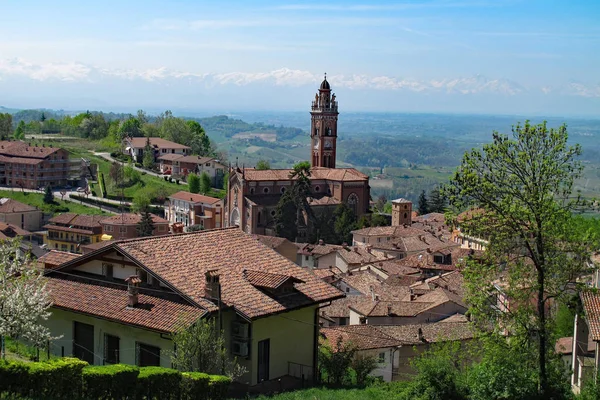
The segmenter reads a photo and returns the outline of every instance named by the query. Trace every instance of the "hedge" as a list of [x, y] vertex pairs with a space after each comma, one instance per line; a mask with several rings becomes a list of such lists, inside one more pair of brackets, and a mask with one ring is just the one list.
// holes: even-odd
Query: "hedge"
[[107, 194], [106, 186], [105, 182], [104, 175], [101, 171], [98, 176], [98, 181], [101, 194], [102, 199], [103, 198], [106, 198]]
[[0, 360], [0, 398], [9, 397], [23, 397], [37, 399], [147, 399], [222, 400], [226, 398], [231, 382], [228, 377], [198, 373], [182, 373], [173, 369], [157, 367], [138, 367], [120, 364], [105, 366], [89, 366], [86, 362], [73, 358], [63, 358], [45, 362], [25, 362]]
[[182, 375], [179, 371], [172, 369], [160, 367], [142, 367], [138, 376], [138, 384], [137, 399], [179, 399], [180, 386]]
[[83, 389], [84, 397], [90, 399], [114, 399], [135, 398], [137, 387], [137, 378], [140, 370], [135, 366], [120, 364], [115, 365], [101, 366], [89, 366], [83, 369]]

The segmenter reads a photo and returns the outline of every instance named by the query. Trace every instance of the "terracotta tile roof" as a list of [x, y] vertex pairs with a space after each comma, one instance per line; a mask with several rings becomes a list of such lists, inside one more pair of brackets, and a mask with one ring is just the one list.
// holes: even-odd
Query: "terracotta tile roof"
[[437, 249], [432, 252], [450, 256], [449, 264], [439, 263], [435, 262], [434, 254], [425, 251], [410, 255], [396, 262], [400, 265], [420, 269], [430, 269], [444, 271], [453, 271], [459, 269], [463, 266], [466, 259], [470, 256], [477, 256], [483, 252], [467, 249], [463, 249], [456, 246]]
[[0, 239], [4, 239], [13, 238], [17, 236], [29, 236], [33, 234], [26, 230], [12, 224], [8, 224], [0, 221]]
[[462, 297], [443, 288], [437, 288], [418, 297], [413, 301], [418, 302], [424, 302], [436, 304], [436, 305], [441, 304], [448, 302], [452, 302], [466, 309], [467, 307], [462, 298]]
[[340, 269], [334, 266], [332, 266], [328, 268], [321, 268], [311, 269], [310, 271], [314, 273], [315, 275], [321, 279], [337, 277], [335, 276], [341, 276], [343, 273]]
[[375, 305], [366, 315], [372, 317], [399, 316], [397, 317], [413, 317], [428, 309], [437, 305], [436, 303], [401, 301], [383, 301], [379, 300]]
[[101, 240], [101, 241], [80, 246], [81, 249], [84, 254], [97, 250], [110, 245], [116, 241], [114, 240]]
[[422, 279], [420, 275], [391, 275], [384, 281], [387, 285], [394, 286], [408, 286], [412, 285], [421, 281]]
[[389, 241], [383, 241], [379, 243], [373, 243], [372, 246], [374, 249], [389, 250], [404, 252], [411, 252], [409, 253], [427, 251], [428, 249], [434, 252], [446, 248], [458, 248], [460, 245], [454, 242], [442, 239], [441, 239], [426, 232], [424, 234], [416, 236], [402, 237], [394, 237]]
[[318, 257], [329, 254], [343, 248], [339, 245], [321, 244], [305, 244], [299, 251], [299, 253], [307, 255], [311, 255], [318, 258]]
[[[367, 301], [367, 296], [358, 295], [356, 296], [347, 296], [347, 297], [332, 301], [330, 305], [320, 308], [320, 313], [328, 317], [333, 318], [345, 318], [349, 317], [350, 313], [350, 306], [356, 307], [358, 305], [359, 309], [361, 304]], [[371, 301], [369, 296], [369, 301]]]
[[[190, 149], [190, 147], [160, 138], [152, 137], [150, 140], [150, 145], [154, 147], [160, 148], [177, 149]], [[127, 142], [132, 146], [136, 148], [142, 148], [146, 146], [147, 141], [147, 137], [136, 137], [127, 139]]]
[[206, 157], [195, 155], [190, 155], [186, 156], [183, 156], [179, 158], [178, 158], [174, 160], [180, 163], [189, 163], [202, 164], [213, 161], [217, 160], [213, 157]]
[[179, 191], [169, 197], [170, 199], [181, 200], [194, 203], [215, 204], [221, 201], [221, 199], [216, 198], [199, 194], [195, 194], [190, 192], [183, 191]]
[[565, 355], [572, 354], [573, 350], [573, 337], [562, 337], [564, 338], [559, 338], [555, 344], [555, 351], [557, 354], [561, 354]]
[[13, 199], [7, 198], [0, 198], [0, 213], [16, 213], [33, 211], [37, 211], [37, 208], [17, 201]]
[[473, 339], [476, 333], [471, 324], [463, 322], [438, 322], [434, 323], [407, 325], [386, 325], [376, 326], [377, 329], [399, 341], [404, 345], [416, 345], [457, 340], [466, 340]]
[[108, 320], [162, 332], [174, 332], [180, 323], [190, 324], [197, 320], [204, 315], [205, 311], [189, 304], [176, 302], [140, 293], [138, 297], [138, 306], [131, 308], [127, 307], [128, 303], [128, 296], [126, 288], [118, 289], [92, 284], [88, 284], [76, 281], [57, 278], [48, 278], [47, 288], [53, 301], [53, 307], [99, 317]]
[[453, 322], [451, 323], [458, 322], [465, 323], [469, 322], [467, 317], [465, 315], [458, 313], [455, 314], [442, 320], [438, 321], [438, 323], [448, 323]]
[[[124, 213], [105, 218], [100, 221], [101, 224], [118, 225], [137, 225], [141, 220], [141, 215], [132, 213]], [[154, 214], [151, 214], [153, 223], [158, 224], [167, 224], [170, 222]]]
[[[368, 180], [368, 176], [353, 168], [337, 168], [335, 169], [319, 167], [315, 167], [311, 169], [311, 173], [310, 180], [317, 180], [344, 181], [364, 181]], [[291, 181], [290, 174], [293, 170], [291, 169], [281, 169], [259, 170], [252, 168], [244, 168], [245, 181]], [[242, 170], [238, 169], [237, 173], [240, 174]]]
[[49, 220], [49, 224], [61, 224], [65, 225], [81, 227], [86, 228], [101, 228], [100, 221], [107, 218], [106, 216], [98, 215], [89, 215], [69, 213], [65, 213], [54, 217]]
[[359, 350], [380, 349], [394, 347], [401, 345], [399, 341], [381, 331], [374, 326], [370, 325], [350, 325], [328, 328], [321, 328], [320, 333], [329, 343], [334, 350], [339, 339], [341, 342], [355, 347]]
[[443, 288], [457, 295], [462, 298], [465, 296], [464, 278], [460, 272], [461, 271], [454, 271], [426, 279], [425, 281], [411, 285], [411, 289], [420, 288], [428, 290], [433, 290], [437, 288]]
[[12, 157], [1, 155], [0, 156], [0, 162], [7, 163], [21, 164], [36, 165], [41, 163], [45, 161], [43, 158], [32, 158], [16, 157]]
[[60, 251], [56, 250], [52, 250], [47, 253], [39, 258], [38, 257], [38, 262], [42, 264], [46, 269], [54, 269], [59, 267], [60, 265], [77, 258], [82, 255], [73, 253]]
[[413, 221], [424, 222], [444, 222], [445, 224], [445, 214], [441, 213], [437, 213], [433, 212], [434, 213], [430, 213], [417, 216]]
[[402, 260], [394, 259], [393, 260], [389, 260], [377, 262], [368, 265], [372, 267], [380, 270], [389, 276], [394, 275], [411, 275], [415, 274], [418, 275], [420, 274], [420, 270], [416, 268], [405, 265], [399, 262]]
[[292, 276], [279, 274], [275, 274], [262, 271], [244, 270], [243, 273], [244, 278], [254, 286], [259, 287], [271, 289], [276, 289], [285, 283], [291, 281], [294, 283], [302, 283], [302, 281]]
[[600, 294], [590, 291], [583, 291], [580, 295], [585, 313], [588, 326], [589, 327], [590, 335], [594, 341], [600, 341]]
[[270, 248], [275, 249], [287, 242], [291, 243], [288, 239], [274, 236], [259, 235], [255, 234], [251, 236], [255, 237], [254, 238]]
[[158, 159], [160, 161], [173, 161], [184, 156], [181, 154], [168, 153], [168, 154], [161, 155]]
[[351, 247], [347, 246], [337, 250], [338, 255], [348, 264], [352, 264], [353, 265], [370, 263], [382, 261], [390, 259], [392, 257], [388, 257], [375, 253], [371, 252], [364, 246], [353, 246]]
[[387, 226], [369, 227], [352, 231], [352, 234], [355, 234], [363, 236], [375, 236], [404, 237], [409, 237], [427, 234], [423, 229], [415, 228], [411, 226], [406, 226], [402, 225], [400, 226]]
[[[207, 303], [205, 297], [209, 297], [206, 287], [206, 272], [211, 271], [219, 276], [223, 304], [232, 307], [249, 318], [256, 318], [293, 309], [336, 299], [344, 296], [339, 290], [321, 280], [305, 269], [298, 266], [237, 228], [228, 228], [202, 231], [175, 235], [142, 238], [118, 241], [106, 247], [105, 251], [117, 250], [133, 261], [142, 265], [183, 295], [200, 304]], [[303, 283], [295, 283], [296, 294], [275, 298], [258, 289], [245, 279], [243, 270], [257, 267], [266, 273], [284, 275], [296, 278]], [[82, 256], [78, 263], [97, 256], [97, 252]], [[73, 263], [67, 263], [62, 268], [69, 268]]]
[[0, 141], [0, 155], [11, 157], [17, 157], [38, 158], [43, 159], [61, 149], [59, 148], [30, 146], [26, 143], [22, 141]]

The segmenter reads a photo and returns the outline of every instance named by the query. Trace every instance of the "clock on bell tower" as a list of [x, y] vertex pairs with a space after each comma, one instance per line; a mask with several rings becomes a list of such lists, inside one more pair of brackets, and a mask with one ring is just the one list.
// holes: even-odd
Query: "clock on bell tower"
[[311, 163], [312, 167], [318, 167], [335, 168], [338, 112], [338, 106], [335, 94], [332, 94], [330, 85], [326, 78], [326, 73], [325, 77], [312, 103], [311, 112]]

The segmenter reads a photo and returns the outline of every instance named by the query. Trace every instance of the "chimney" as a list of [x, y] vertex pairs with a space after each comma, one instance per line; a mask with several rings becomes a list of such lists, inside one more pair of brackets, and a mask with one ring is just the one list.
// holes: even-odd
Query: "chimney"
[[370, 254], [372, 250], [372, 246], [371, 245], [367, 245], [369, 246], [366, 246], [366, 249], [369, 254]]
[[369, 288], [372, 300], [372, 301], [376, 301], [376, 297], [373, 286], [370, 286]]
[[389, 317], [392, 313], [392, 308], [391, 304], [388, 304], [387, 307], [387, 314]]
[[324, 240], [323, 239], [319, 239], [319, 245], [324, 245]]
[[417, 331], [418, 339], [418, 340], [422, 342], [426, 342], [426, 341], [423, 334], [422, 328], [418, 328], [418, 333]]
[[138, 284], [142, 282], [138, 275], [130, 275], [125, 281], [128, 285], [128, 308], [133, 308], [137, 306], [138, 302], [138, 297], [139, 289]]
[[414, 291], [411, 287], [409, 290], [410, 301], [414, 301], [416, 298], [415, 293], [414, 295]]

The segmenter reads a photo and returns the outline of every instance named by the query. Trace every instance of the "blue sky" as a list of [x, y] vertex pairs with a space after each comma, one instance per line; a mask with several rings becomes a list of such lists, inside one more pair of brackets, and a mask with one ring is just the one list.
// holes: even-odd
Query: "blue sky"
[[[125, 107], [145, 106], [203, 108], [224, 106], [253, 109], [252, 99], [259, 94], [269, 95], [260, 105], [264, 108], [298, 109], [303, 103], [296, 96], [312, 97], [312, 89], [326, 70], [341, 102], [346, 94], [348, 109], [381, 109], [399, 111], [518, 112], [544, 113], [546, 103], [549, 114], [566, 113], [594, 114], [600, 104], [600, 1], [465, 0], [386, 2], [328, 0], [315, 2], [255, 1], [104, 1], [100, 2], [0, 0], [0, 106], [53, 106], [53, 104], [32, 104], [33, 98], [75, 108], [80, 103]], [[160, 104], [159, 99], [148, 100], [152, 95], [177, 104]], [[220, 94], [230, 97], [226, 101], [213, 99]]]

